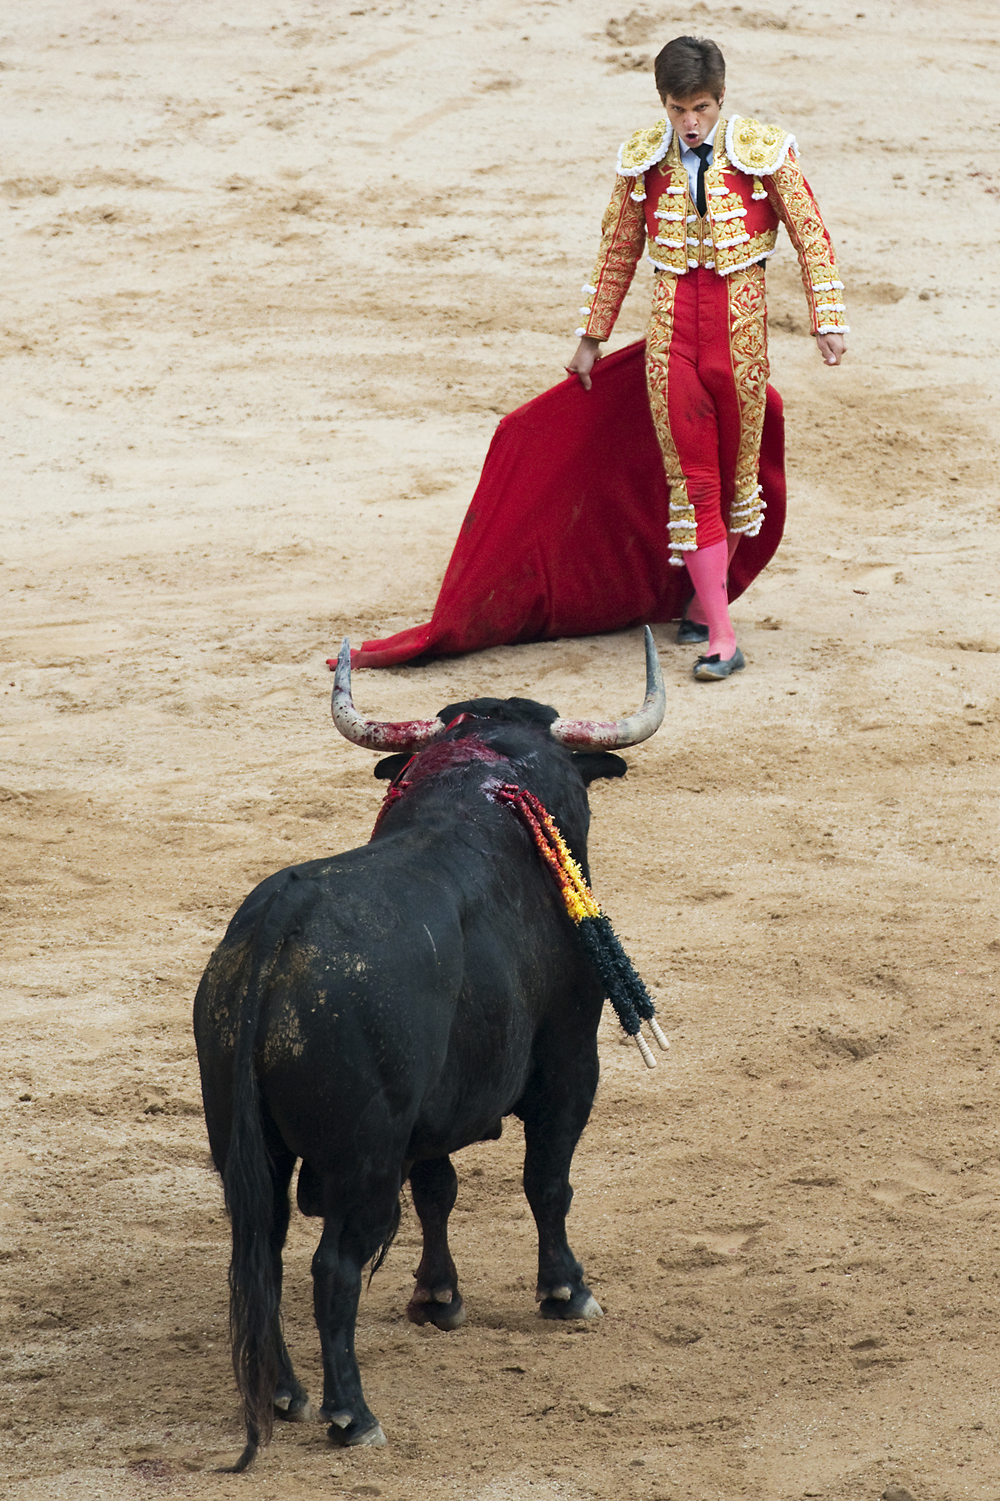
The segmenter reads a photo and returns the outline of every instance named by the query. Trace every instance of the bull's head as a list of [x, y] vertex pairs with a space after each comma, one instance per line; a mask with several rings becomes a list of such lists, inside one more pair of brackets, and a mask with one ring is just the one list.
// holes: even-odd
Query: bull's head
[[[645, 627], [646, 696], [638, 712], [619, 720], [607, 722], [588, 720], [557, 718], [549, 725], [549, 733], [555, 740], [573, 750], [607, 750], [624, 748], [641, 742], [654, 734], [663, 720], [666, 705], [664, 685], [651, 630]], [[339, 654], [332, 695], [331, 710], [336, 727], [347, 739], [365, 748], [382, 752], [416, 752], [440, 738], [448, 727], [442, 719], [383, 722], [364, 719], [354, 707], [351, 692], [350, 645], [345, 637]]]

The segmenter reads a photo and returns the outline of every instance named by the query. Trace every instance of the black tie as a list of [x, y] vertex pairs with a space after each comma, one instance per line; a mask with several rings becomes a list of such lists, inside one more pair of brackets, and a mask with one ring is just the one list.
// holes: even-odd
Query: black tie
[[712, 153], [713, 148], [711, 144], [705, 143], [699, 146], [692, 148], [699, 157], [700, 161], [698, 172], [696, 192], [696, 205], [699, 216], [705, 217], [707, 203], [705, 184], [705, 176], [709, 158]]

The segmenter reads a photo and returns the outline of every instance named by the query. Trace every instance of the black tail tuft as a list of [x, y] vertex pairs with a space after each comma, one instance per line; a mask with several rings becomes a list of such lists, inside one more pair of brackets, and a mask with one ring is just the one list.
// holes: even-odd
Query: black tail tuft
[[255, 1442], [248, 1442], [236, 1463], [231, 1466], [220, 1467], [213, 1473], [226, 1474], [237, 1474], [242, 1473], [250, 1467], [256, 1457], [259, 1445]]
[[368, 1280], [369, 1287], [374, 1276], [383, 1264], [398, 1232], [401, 1219], [401, 1199], [397, 1199], [391, 1224], [383, 1242], [372, 1259]]

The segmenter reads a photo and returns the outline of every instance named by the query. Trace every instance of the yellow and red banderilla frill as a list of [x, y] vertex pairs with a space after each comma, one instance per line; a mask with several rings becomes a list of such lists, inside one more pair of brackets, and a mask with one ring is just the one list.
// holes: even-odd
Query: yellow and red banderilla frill
[[533, 793], [507, 782], [489, 790], [491, 799], [508, 807], [517, 815], [531, 836], [558, 887], [567, 913], [574, 924], [585, 952], [596, 972], [625, 1032], [635, 1038], [647, 1067], [655, 1067], [655, 1059], [640, 1030], [645, 1020], [660, 1047], [665, 1050], [670, 1046], [655, 1018], [655, 1008], [647, 989], [625, 952], [608, 918], [602, 911], [590, 887], [550, 813]]

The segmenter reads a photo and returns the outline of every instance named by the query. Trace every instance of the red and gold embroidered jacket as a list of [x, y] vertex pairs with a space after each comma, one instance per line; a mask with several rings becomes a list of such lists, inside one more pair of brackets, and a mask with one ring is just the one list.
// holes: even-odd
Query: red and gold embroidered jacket
[[705, 176], [707, 213], [700, 217], [691, 198], [689, 181], [672, 128], [663, 119], [650, 129], [637, 132], [620, 148], [615, 190], [603, 220], [600, 251], [591, 282], [582, 289], [592, 298], [577, 334], [604, 340], [610, 335], [644, 247], [657, 270], [680, 277], [693, 267], [705, 267], [725, 276], [771, 256], [775, 252], [779, 222], [784, 223], [797, 253], [814, 332], [846, 332], [845, 311], [834, 251], [811, 190], [796, 161], [794, 138], [780, 128], [737, 116], [718, 121], [713, 162]]

